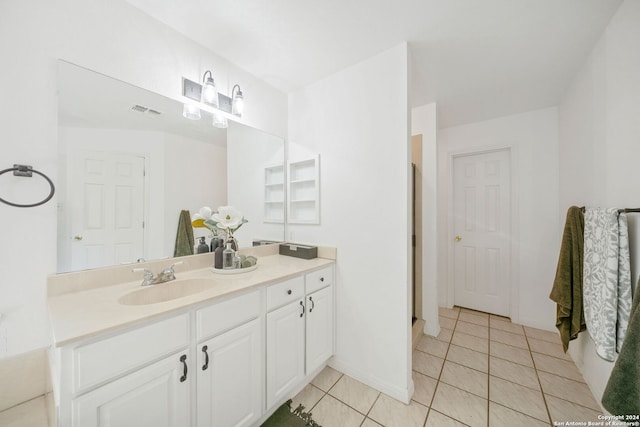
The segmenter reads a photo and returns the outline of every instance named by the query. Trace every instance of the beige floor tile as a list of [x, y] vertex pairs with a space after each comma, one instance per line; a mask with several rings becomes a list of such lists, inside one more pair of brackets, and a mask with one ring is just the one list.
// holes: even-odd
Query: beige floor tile
[[555, 343], [561, 343], [558, 331], [553, 332], [524, 326], [526, 336], [532, 338], [543, 340]]
[[425, 426], [426, 427], [465, 427], [466, 425], [459, 422], [436, 411], [432, 409], [429, 412]]
[[327, 366], [311, 381], [312, 384], [324, 391], [328, 391], [340, 378], [343, 374], [337, 371], [332, 368]]
[[533, 338], [528, 338], [529, 345], [532, 352], [536, 352], [559, 358], [566, 360], [573, 361], [571, 357], [568, 353], [564, 353], [563, 349], [562, 344], [537, 339]]
[[456, 319], [448, 318], [450, 317], [439, 316], [439, 323], [441, 328], [454, 329], [456, 324]]
[[489, 335], [489, 328], [486, 326], [478, 325], [473, 323], [469, 323], [464, 321], [458, 321], [456, 325], [455, 331], [459, 331], [482, 338], [488, 339]]
[[496, 329], [491, 329], [490, 334], [490, 340], [494, 341], [509, 345], [525, 349], [529, 349], [525, 336], [504, 331]]
[[329, 392], [329, 394], [344, 403], [355, 409], [363, 414], [367, 414], [371, 408], [380, 393], [376, 390], [344, 374], [337, 383], [333, 386]]
[[524, 335], [524, 330], [522, 326], [518, 324], [511, 323], [510, 321], [506, 321], [491, 317], [490, 320], [490, 326], [491, 328], [513, 333], [521, 335]]
[[382, 427], [382, 426], [369, 418], [366, 418], [361, 427]]
[[48, 369], [47, 354], [45, 350], [37, 350], [24, 354], [3, 358], [4, 354], [0, 354], [0, 411], [16, 406], [22, 403], [33, 399], [46, 393], [46, 384], [45, 383], [46, 369]]
[[489, 325], [489, 316], [485, 313], [475, 312], [471, 312], [464, 310], [462, 310], [458, 318], [459, 321], [463, 321], [476, 324], [478, 325], [487, 326]]
[[329, 395], [325, 395], [315, 407], [312, 412], [312, 417], [314, 421], [323, 426], [359, 427], [362, 423], [365, 417], [365, 416]]
[[443, 358], [446, 356], [447, 351], [449, 344], [445, 342], [439, 340], [435, 338], [423, 335], [416, 347], [416, 349], [435, 356]]
[[58, 427], [57, 417], [57, 413], [55, 405], [55, 398], [52, 391], [45, 395], [45, 402], [47, 409], [48, 427]]
[[545, 396], [547, 404], [552, 421], [565, 421], [569, 420], [586, 422], [590, 421], [594, 422], [603, 421], [598, 419], [598, 415], [602, 415], [602, 411], [596, 411], [555, 397], [547, 395]]
[[455, 331], [451, 343], [457, 345], [477, 351], [485, 353], [488, 353], [488, 340], [474, 336], [461, 332]]
[[529, 427], [549, 427], [549, 423], [538, 420], [521, 413], [505, 407], [494, 402], [489, 402], [489, 425], [492, 427], [514, 427], [518, 426]]
[[447, 361], [444, 365], [440, 379], [441, 383], [443, 382], [458, 388], [474, 394], [486, 399], [488, 398], [488, 374], [469, 368], [468, 367]]
[[490, 352], [491, 356], [497, 357], [517, 363], [529, 367], [533, 367], [533, 361], [529, 350], [524, 349], [493, 341], [490, 341]]
[[507, 322], [511, 322], [511, 319], [508, 317], [498, 315], [494, 314], [489, 314], [490, 319], [494, 319], [503, 321]]
[[536, 390], [540, 390], [540, 386], [535, 369], [523, 366], [519, 364], [495, 357], [491, 357], [490, 364], [490, 374], [497, 377], [531, 388]]
[[[426, 419], [428, 408], [416, 402], [412, 401], [407, 405], [383, 394], [381, 394], [368, 416], [375, 421], [386, 427], [422, 427]], [[341, 426], [341, 424], [334, 424], [337, 426]]]
[[441, 382], [438, 385], [434, 399], [432, 403], [432, 408], [445, 415], [473, 427], [480, 426], [487, 426], [487, 400], [465, 391]]
[[600, 411], [600, 406], [596, 401], [589, 387], [584, 383], [561, 377], [538, 370], [538, 374], [544, 395], [550, 395], [573, 402], [580, 405], [588, 407], [594, 410]]
[[308, 384], [301, 392], [292, 399], [292, 406], [294, 409], [298, 407], [299, 404], [302, 404], [305, 412], [309, 412], [320, 400], [324, 396], [325, 392], [311, 384]]
[[0, 413], [0, 426], [5, 427], [48, 427], [47, 407], [44, 396], [41, 396], [18, 405], [1, 412]]
[[535, 366], [538, 371], [543, 371], [581, 382], [585, 382], [581, 374], [573, 362], [537, 353], [532, 353]]
[[463, 347], [451, 344], [446, 359], [447, 360], [466, 366], [485, 373], [488, 373], [488, 357], [486, 353], [479, 352]]
[[422, 352], [418, 350], [414, 350], [412, 359], [413, 365], [413, 370], [436, 379], [439, 378], [443, 363], [444, 363], [444, 359]]
[[543, 421], [548, 422], [548, 416], [543, 397], [541, 392], [492, 376], [490, 376], [490, 384], [489, 386], [490, 400], [512, 409]]
[[431, 404], [436, 387], [438, 381], [432, 378], [415, 371], [412, 373], [414, 384], [414, 394], [412, 397], [412, 399], [419, 403], [429, 407]]
[[443, 307], [439, 307], [439, 315], [445, 317], [451, 318], [453, 319], [457, 319], [459, 314], [460, 310], [458, 307], [450, 308]]
[[441, 341], [449, 343], [452, 339], [453, 331], [452, 329], [444, 328], [442, 327], [439, 334], [436, 338], [437, 339]]

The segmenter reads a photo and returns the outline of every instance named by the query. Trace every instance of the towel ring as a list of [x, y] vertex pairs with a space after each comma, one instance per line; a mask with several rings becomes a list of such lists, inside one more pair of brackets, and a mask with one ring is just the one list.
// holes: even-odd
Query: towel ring
[[31, 177], [33, 173], [37, 174], [43, 177], [49, 184], [51, 189], [49, 195], [43, 200], [39, 202], [31, 204], [19, 204], [8, 201], [0, 197], [0, 202], [4, 203], [11, 206], [23, 208], [34, 207], [39, 206], [47, 202], [52, 198], [55, 193], [55, 187], [53, 183], [49, 177], [27, 165], [14, 164], [14, 168], [10, 168], [0, 171], [0, 175], [12, 171], [14, 176]]

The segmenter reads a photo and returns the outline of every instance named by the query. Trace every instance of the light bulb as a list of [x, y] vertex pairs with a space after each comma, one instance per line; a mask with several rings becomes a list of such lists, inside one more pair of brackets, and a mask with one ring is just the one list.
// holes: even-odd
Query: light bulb
[[228, 126], [228, 122], [226, 117], [221, 114], [217, 113], [213, 113], [213, 118], [212, 125], [217, 128], [227, 128]]
[[183, 109], [183, 116], [188, 119], [193, 120], [198, 120], [201, 118], [201, 114], [200, 110], [196, 105], [190, 104], [184, 104]]
[[[203, 77], [203, 82], [201, 94], [201, 101], [205, 103], [214, 107], [218, 108], [218, 93], [213, 79], [210, 71], [207, 71]], [[207, 78], [207, 73], [209, 75]]]

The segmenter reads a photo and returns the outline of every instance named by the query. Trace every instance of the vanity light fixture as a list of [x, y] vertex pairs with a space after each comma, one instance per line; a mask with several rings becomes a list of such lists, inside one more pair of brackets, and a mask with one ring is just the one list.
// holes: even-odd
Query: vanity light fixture
[[201, 118], [201, 114], [200, 109], [199, 107], [193, 104], [189, 103], [185, 103], [183, 107], [183, 116], [188, 119], [193, 120], [198, 120]]
[[201, 92], [201, 102], [212, 106], [218, 108], [219, 104], [218, 99], [218, 92], [216, 88], [215, 83], [210, 70], [208, 70], [204, 73], [202, 81], [203, 81]]
[[213, 116], [212, 124], [214, 127], [223, 129], [228, 127], [228, 122], [226, 117], [222, 114], [218, 113], [214, 113]]
[[[240, 86], [237, 84], [232, 87], [232, 114], [237, 115], [235, 116], [241, 117], [244, 109], [244, 100], [242, 92]], [[235, 91], [237, 87], [237, 92]]]
[[[238, 117], [242, 117], [244, 106], [244, 98], [240, 86], [237, 84], [232, 87], [232, 97], [227, 96], [218, 92], [215, 86], [211, 71], [207, 70], [203, 76], [203, 84], [182, 77], [182, 95], [194, 102], [184, 104], [183, 116], [195, 120], [200, 119], [201, 115], [200, 110], [210, 113], [215, 113], [212, 109], [207, 107], [213, 107], [221, 112], [232, 114]], [[214, 118], [214, 125], [223, 124], [226, 128], [227, 116], [218, 113], [219, 119]]]

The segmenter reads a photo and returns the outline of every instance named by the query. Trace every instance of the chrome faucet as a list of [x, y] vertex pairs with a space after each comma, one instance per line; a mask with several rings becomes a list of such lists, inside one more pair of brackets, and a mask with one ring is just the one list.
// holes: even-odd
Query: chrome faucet
[[145, 286], [158, 284], [168, 282], [176, 279], [174, 267], [183, 263], [183, 261], [179, 261], [164, 269], [156, 276], [154, 276], [153, 272], [148, 269], [144, 268], [135, 268], [131, 270], [134, 272], [144, 271], [144, 277], [141, 286]]

